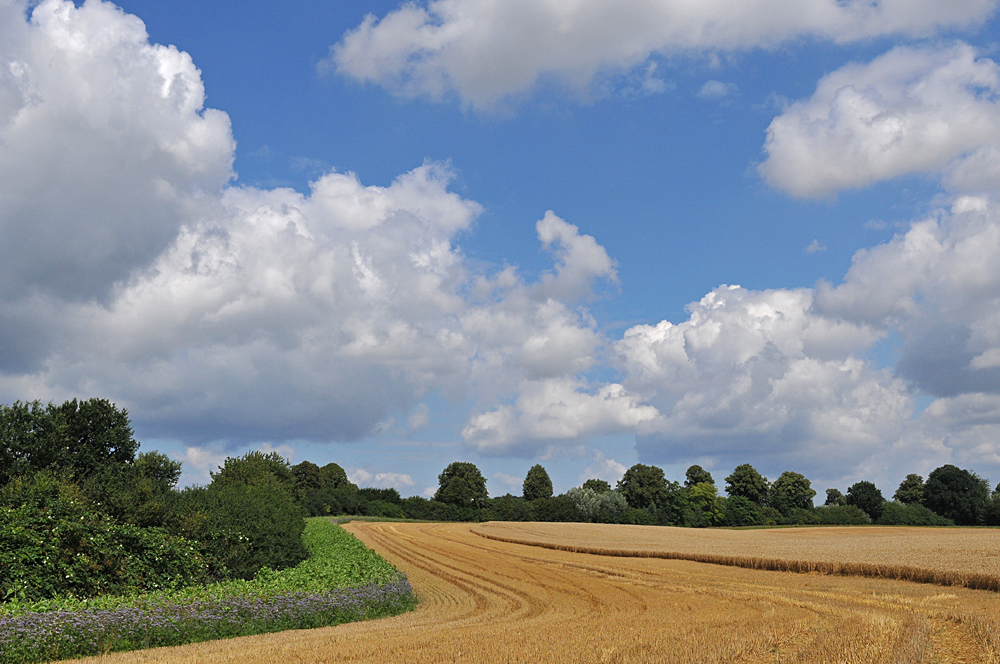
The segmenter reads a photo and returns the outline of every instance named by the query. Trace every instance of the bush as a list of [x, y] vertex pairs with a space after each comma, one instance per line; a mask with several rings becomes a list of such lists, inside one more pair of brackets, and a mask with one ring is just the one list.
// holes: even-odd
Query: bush
[[608, 491], [598, 492], [588, 487], [574, 487], [565, 494], [575, 505], [583, 520], [600, 523], [617, 523], [627, 506], [625, 499], [618, 492]]
[[633, 507], [627, 507], [622, 513], [620, 521], [621, 524], [638, 525], [657, 525], [658, 522], [657, 515], [647, 510]]
[[828, 505], [819, 507], [813, 510], [819, 524], [826, 525], [857, 525], [870, 524], [872, 519], [862, 510], [856, 506], [850, 505]]
[[4, 600], [34, 601], [63, 596], [90, 598], [105, 594], [128, 594], [201, 583], [208, 580], [208, 565], [197, 544], [169, 534], [161, 529], [119, 524], [92, 508], [78, 486], [44, 471], [31, 477], [15, 478], [0, 494], [0, 597]]
[[552, 522], [577, 522], [586, 520], [579, 512], [573, 500], [565, 495], [555, 497], [539, 498], [530, 502], [532, 511], [537, 521]]
[[212, 571], [217, 577], [251, 579], [263, 567], [282, 569], [298, 564], [308, 555], [301, 538], [305, 525], [303, 511], [284, 488], [267, 483], [254, 486], [235, 482], [220, 486], [212, 485], [208, 488], [194, 488], [183, 491], [176, 502], [175, 527], [177, 531], [202, 542], [213, 565]]
[[484, 519], [498, 521], [535, 521], [534, 513], [529, 502], [518, 496], [507, 495], [491, 499], [484, 510]]
[[884, 504], [882, 513], [875, 523], [883, 525], [932, 526], [947, 526], [954, 525], [954, 522], [939, 515], [922, 505], [915, 503], [905, 504], [901, 502], [893, 501]]
[[401, 506], [395, 503], [382, 500], [374, 500], [367, 503], [366, 509], [364, 510], [364, 514], [370, 516], [392, 518], [405, 518], [405, 514]]
[[815, 525], [820, 523], [819, 518], [815, 513], [815, 509], [793, 508], [789, 512], [784, 518], [782, 523], [786, 525]]
[[748, 498], [742, 495], [731, 495], [725, 502], [723, 517], [723, 525], [731, 527], [739, 527], [763, 525], [763, 519], [758, 506]]

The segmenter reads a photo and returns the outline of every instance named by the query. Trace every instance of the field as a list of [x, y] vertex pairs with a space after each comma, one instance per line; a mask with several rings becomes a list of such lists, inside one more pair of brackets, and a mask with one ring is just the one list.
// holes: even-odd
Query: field
[[[567, 524], [485, 524], [352, 523], [346, 527], [409, 576], [422, 602], [417, 611], [381, 620], [100, 657], [101, 662], [338, 662], [342, 661], [471, 662], [854, 662], [868, 664], [922, 662], [1000, 662], [1000, 597], [996, 592], [874, 578], [780, 572], [651, 557], [602, 556], [487, 539], [472, 531], [487, 527], [496, 536], [500, 527], [553, 529], [563, 546], [611, 548], [609, 543], [635, 544], [629, 527], [602, 526], [571, 536], [558, 530]], [[851, 550], [839, 545], [840, 528], [769, 532], [800, 533], [850, 561]], [[733, 531], [737, 543], [755, 541], [761, 531]], [[687, 531], [710, 542], [717, 532]], [[860, 537], [880, 531], [864, 528], [846, 531]], [[932, 532], [970, 534], [988, 531], [950, 530]], [[962, 555], [947, 550], [953, 564]], [[899, 543], [883, 538], [885, 548]], [[909, 531], [893, 530], [906, 540]]]
[[492, 522], [472, 527], [475, 533], [500, 540], [586, 553], [670, 558], [779, 571], [812, 572], [897, 579], [1000, 591], [1000, 529], [889, 527], [838, 527], [737, 530], [715, 530], [646, 526], [613, 526], [578, 523], [511, 523]]

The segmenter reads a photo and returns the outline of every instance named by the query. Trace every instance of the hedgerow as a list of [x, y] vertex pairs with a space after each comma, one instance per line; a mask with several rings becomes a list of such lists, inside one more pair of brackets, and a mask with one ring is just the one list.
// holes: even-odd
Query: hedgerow
[[253, 580], [236, 580], [131, 596], [102, 596], [91, 599], [61, 598], [35, 602], [9, 602], [0, 606], [0, 662], [24, 664], [110, 652], [187, 643], [293, 629], [311, 628], [396, 614], [415, 607], [416, 600], [408, 581], [398, 570], [328, 519], [309, 519], [303, 538], [310, 557], [298, 566], [279, 571], [263, 568]]

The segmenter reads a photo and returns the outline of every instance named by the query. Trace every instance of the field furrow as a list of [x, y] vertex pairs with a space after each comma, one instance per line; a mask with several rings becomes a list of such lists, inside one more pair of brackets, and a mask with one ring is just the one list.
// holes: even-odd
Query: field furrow
[[[470, 524], [354, 523], [345, 527], [407, 574], [422, 602], [418, 611], [383, 620], [115, 655], [101, 658], [110, 662], [343, 662], [347, 661], [466, 662], [836, 662], [865, 664], [921, 662], [966, 662], [999, 663], [997, 635], [1000, 631], [1000, 596], [993, 592], [882, 579], [779, 572], [648, 557], [603, 556], [487, 539], [476, 534]], [[610, 526], [591, 546], [613, 539], [620, 526]], [[545, 524], [529, 524], [537, 536]]]

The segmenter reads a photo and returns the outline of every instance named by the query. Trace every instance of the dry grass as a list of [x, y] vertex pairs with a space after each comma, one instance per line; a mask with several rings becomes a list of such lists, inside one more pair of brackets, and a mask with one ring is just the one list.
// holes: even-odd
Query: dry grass
[[[107, 656], [107, 662], [333, 662], [352, 661], [425, 663], [448, 662], [834, 662], [867, 664], [925, 662], [999, 662], [1000, 598], [996, 593], [878, 579], [784, 573], [655, 558], [608, 557], [501, 542], [477, 536], [468, 524], [353, 523], [347, 528], [407, 573], [423, 603], [418, 611], [385, 620]], [[601, 535], [615, 540], [618, 527], [612, 526]]]
[[1000, 529], [890, 527], [839, 527], [739, 530], [706, 530], [649, 526], [612, 526], [600, 524], [491, 522], [473, 527], [473, 532], [492, 539], [568, 551], [609, 556], [646, 557], [686, 560], [754, 569], [894, 579], [941, 585], [1000, 591]]

